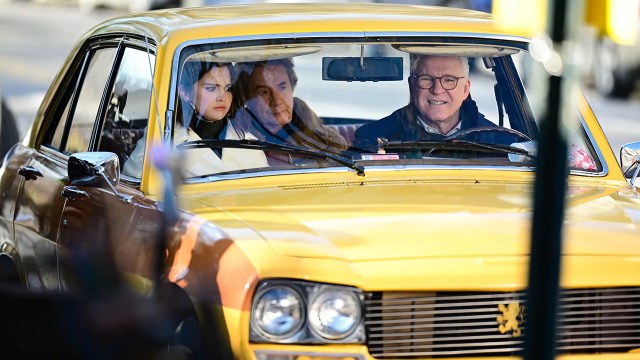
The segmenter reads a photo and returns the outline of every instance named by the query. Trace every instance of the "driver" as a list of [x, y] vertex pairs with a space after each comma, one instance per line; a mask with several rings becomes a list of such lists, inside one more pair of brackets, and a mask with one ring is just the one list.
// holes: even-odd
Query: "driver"
[[[410, 103], [382, 119], [361, 126], [355, 133], [354, 150], [376, 151], [383, 140], [396, 141], [421, 140], [440, 140], [452, 135], [459, 131], [477, 127], [493, 127], [497, 126], [479, 113], [476, 105], [469, 95], [471, 83], [469, 79], [469, 66], [467, 57], [422, 55], [417, 57], [411, 62], [409, 81]], [[481, 136], [484, 134], [473, 134], [472, 136]]]

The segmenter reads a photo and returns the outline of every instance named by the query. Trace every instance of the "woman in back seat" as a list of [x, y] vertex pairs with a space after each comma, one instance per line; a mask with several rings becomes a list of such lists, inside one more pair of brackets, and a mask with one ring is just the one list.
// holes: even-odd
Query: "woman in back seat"
[[[235, 72], [231, 63], [225, 63], [198, 61], [186, 61], [184, 66], [178, 91], [180, 98], [178, 109], [179, 119], [174, 130], [174, 144], [203, 139], [223, 139], [227, 140], [250, 139], [257, 139], [250, 133], [237, 129], [229, 119], [240, 106], [240, 96], [235, 96], [234, 91]], [[185, 150], [184, 155], [183, 169], [185, 176], [198, 176], [229, 171], [268, 166], [265, 155], [262, 151], [256, 150], [229, 148], [211, 150], [202, 148]], [[137, 143], [139, 144], [124, 165], [123, 174], [140, 178], [144, 153], [145, 136]]]

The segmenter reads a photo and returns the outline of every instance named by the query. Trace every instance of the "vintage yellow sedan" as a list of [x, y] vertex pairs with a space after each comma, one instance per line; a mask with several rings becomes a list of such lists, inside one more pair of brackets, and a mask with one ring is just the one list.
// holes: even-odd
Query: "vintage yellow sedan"
[[[535, 63], [528, 54], [530, 40], [501, 30], [486, 13], [460, 9], [382, 4], [271, 4], [178, 9], [129, 15], [102, 23], [81, 38], [47, 92], [28, 137], [9, 151], [0, 168], [0, 280], [34, 290], [75, 291], [102, 286], [100, 272], [87, 273], [85, 259], [107, 257], [126, 281], [144, 294], [160, 282], [189, 309], [176, 324], [172, 345], [188, 346], [197, 358], [212, 342], [241, 359], [345, 359], [506, 358], [521, 355], [527, 330], [525, 305], [540, 116], [533, 104], [544, 100], [529, 89]], [[640, 354], [640, 200], [634, 186], [639, 143], [626, 144], [617, 160], [587, 102], [578, 95], [568, 133], [566, 217], [564, 221], [557, 352], [567, 359], [628, 359]], [[225, 327], [208, 339], [202, 319], [209, 314]]]

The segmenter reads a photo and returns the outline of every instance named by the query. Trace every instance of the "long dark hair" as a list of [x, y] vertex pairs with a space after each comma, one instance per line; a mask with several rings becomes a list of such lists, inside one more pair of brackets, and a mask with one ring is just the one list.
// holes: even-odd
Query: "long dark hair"
[[[226, 118], [233, 118], [238, 110], [243, 106], [243, 102], [241, 93], [237, 83], [237, 75], [234, 67], [232, 63], [222, 62], [200, 61], [187, 61], [184, 64], [179, 83], [184, 89], [192, 89], [193, 85], [199, 81], [205, 74], [215, 67], [221, 68], [226, 67], [231, 75], [232, 86], [231, 87], [232, 100], [230, 108]], [[191, 113], [196, 110], [192, 108], [194, 104], [183, 104], [184, 100], [181, 97], [178, 102], [178, 108], [179, 120], [183, 126], [189, 126], [192, 117], [199, 114]], [[183, 119], [188, 119], [189, 123], [185, 124]]]

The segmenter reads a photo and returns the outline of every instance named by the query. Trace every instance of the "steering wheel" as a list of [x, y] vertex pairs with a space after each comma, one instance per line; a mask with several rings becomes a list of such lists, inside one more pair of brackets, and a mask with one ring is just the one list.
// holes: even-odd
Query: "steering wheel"
[[530, 137], [523, 133], [519, 131], [512, 129], [499, 126], [491, 127], [493, 126], [486, 126], [484, 127], [477, 127], [459, 131], [445, 138], [445, 140], [458, 140], [468, 135], [476, 133], [488, 133], [490, 132], [506, 134], [522, 139], [526, 141], [533, 141]]

